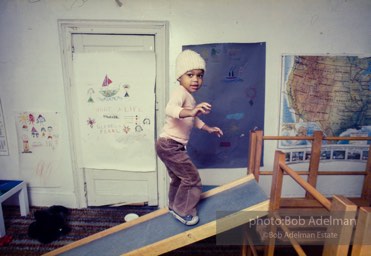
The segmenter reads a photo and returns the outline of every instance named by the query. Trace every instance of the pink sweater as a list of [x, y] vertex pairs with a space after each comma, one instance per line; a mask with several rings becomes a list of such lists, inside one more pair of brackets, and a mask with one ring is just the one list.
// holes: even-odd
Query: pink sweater
[[192, 109], [196, 106], [196, 102], [194, 98], [184, 87], [180, 85], [173, 92], [170, 98], [165, 110], [166, 116], [165, 124], [162, 132], [159, 137], [169, 138], [186, 145], [188, 142], [192, 127], [194, 126], [200, 129], [206, 124], [197, 117], [192, 117], [180, 118], [179, 115], [182, 109]]

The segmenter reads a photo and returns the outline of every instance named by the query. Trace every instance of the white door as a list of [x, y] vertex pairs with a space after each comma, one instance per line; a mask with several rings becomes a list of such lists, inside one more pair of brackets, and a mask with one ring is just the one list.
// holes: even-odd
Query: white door
[[[147, 203], [150, 205], [158, 205], [158, 199], [157, 174], [156, 169], [144, 171], [123, 170], [119, 168], [84, 168], [79, 169], [84, 172], [84, 179], [87, 202], [87, 206], [95, 206], [117, 204], [136, 204]], [[85, 53], [89, 52], [93, 53], [132, 52], [154, 52], [155, 48], [153, 35], [134, 35], [112, 34], [82, 34], [77, 33], [72, 35], [72, 49], [73, 57], [80, 53]], [[149, 86], [143, 93], [154, 93], [154, 83], [153, 86]], [[156, 122], [150, 123], [152, 129], [155, 129]], [[81, 152], [81, 150], [77, 150], [77, 154], [87, 154], [87, 152]], [[110, 107], [108, 101], [104, 107]], [[156, 160], [155, 153], [152, 157]], [[77, 106], [77, 102], [71, 102]], [[153, 144], [156, 138], [153, 137]], [[78, 140], [73, 143], [80, 143]], [[96, 147], [101, 146], [97, 143]], [[155, 107], [153, 103], [153, 112]], [[141, 161], [139, 157], [137, 161]]]

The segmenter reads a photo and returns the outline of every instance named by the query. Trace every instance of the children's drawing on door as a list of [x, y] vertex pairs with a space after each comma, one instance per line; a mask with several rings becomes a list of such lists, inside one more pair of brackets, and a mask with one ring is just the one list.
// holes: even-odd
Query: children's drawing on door
[[113, 54], [107, 53], [79, 53], [74, 56], [74, 63], [76, 90], [78, 101], [78, 110], [82, 155], [79, 163], [81, 167], [100, 169], [121, 169], [137, 171], [143, 171], [154, 170], [155, 166], [154, 138], [155, 98], [154, 90], [155, 80], [155, 58], [152, 52], [135, 52], [131, 53]]

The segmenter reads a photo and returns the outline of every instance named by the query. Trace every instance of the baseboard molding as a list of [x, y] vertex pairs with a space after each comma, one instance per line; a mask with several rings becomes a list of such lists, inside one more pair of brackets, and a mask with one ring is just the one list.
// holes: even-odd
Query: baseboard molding
[[28, 193], [29, 191], [29, 202], [30, 206], [45, 206], [60, 205], [64, 206], [68, 208], [78, 208], [78, 205], [75, 194], [67, 191], [59, 191], [61, 190], [56, 191], [56, 188], [29, 188]]

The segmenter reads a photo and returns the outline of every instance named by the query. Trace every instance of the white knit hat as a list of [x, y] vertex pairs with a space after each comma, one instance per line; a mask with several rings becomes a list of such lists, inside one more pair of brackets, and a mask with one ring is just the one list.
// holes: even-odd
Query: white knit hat
[[188, 71], [195, 69], [201, 69], [205, 71], [206, 65], [205, 61], [197, 52], [190, 50], [185, 50], [179, 54], [176, 60], [176, 69], [175, 74], [177, 79]]

